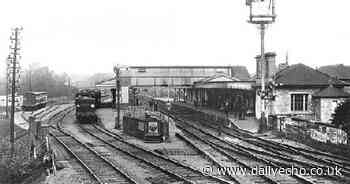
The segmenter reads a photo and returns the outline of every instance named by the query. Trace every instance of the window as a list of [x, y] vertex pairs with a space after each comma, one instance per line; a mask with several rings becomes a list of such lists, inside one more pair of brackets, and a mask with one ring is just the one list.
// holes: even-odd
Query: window
[[139, 73], [143, 73], [146, 72], [146, 68], [142, 67], [141, 68], [137, 68], [137, 70]]
[[291, 94], [291, 111], [307, 111], [308, 109], [308, 94]]

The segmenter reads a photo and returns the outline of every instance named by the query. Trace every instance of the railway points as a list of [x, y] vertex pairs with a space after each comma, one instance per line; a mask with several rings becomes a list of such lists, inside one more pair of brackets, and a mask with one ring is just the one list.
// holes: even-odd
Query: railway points
[[152, 151], [144, 149], [124, 141], [117, 136], [110, 132], [94, 127], [96, 128], [87, 130], [91, 135], [97, 138], [102, 141], [103, 140], [114, 140], [109, 142], [111, 146], [114, 145], [113, 147], [128, 154], [136, 159], [142, 160], [147, 163], [154, 166], [163, 171], [175, 176], [179, 178], [185, 182], [194, 183], [230, 183], [230, 182], [214, 177], [209, 176], [205, 176], [202, 172], [191, 167], [180, 163], [176, 161], [158, 154]]
[[[233, 151], [232, 148], [239, 148], [240, 151], [243, 151], [243, 154], [249, 154], [254, 157], [266, 162], [266, 163], [271, 164], [271, 160], [274, 160], [276, 166], [280, 165], [283, 163], [280, 161], [287, 159], [288, 155], [280, 153], [280, 149], [275, 147], [275, 150], [268, 149], [260, 144], [260, 148], [272, 151], [273, 152], [269, 153], [259, 151], [259, 146], [253, 149], [249, 147], [245, 147], [240, 145], [236, 145], [229, 143], [232, 146], [230, 147], [223, 148], [227, 150]], [[209, 135], [213, 138], [217, 135], [217, 133], [213, 134], [209, 134], [208, 132], [218, 132], [216, 127], [212, 130], [205, 128], [203, 120], [201, 122], [200, 127], [198, 127], [198, 123], [194, 123], [194, 121], [191, 121], [192, 125], [187, 124], [185, 128], [183, 124], [187, 121], [181, 120], [182, 127], [181, 129], [188, 132], [190, 130], [196, 128], [201, 131], [194, 133], [192, 132], [193, 135], [199, 136], [200, 133], [204, 134]], [[332, 176], [322, 176], [321, 180], [317, 176], [315, 180], [310, 177], [306, 178], [305, 176], [295, 176], [302, 180], [312, 182], [312, 181], [321, 182], [327, 181], [331, 183], [334, 179], [338, 179], [340, 183], [348, 181], [343, 179]], [[289, 162], [294, 162], [300, 163], [305, 166], [310, 167], [314, 166], [315, 167], [323, 168], [325, 170], [326, 165], [311, 165], [312, 161], [307, 161], [301, 162], [298, 160], [289, 159], [289, 161], [283, 164], [286, 167], [289, 165]], [[185, 118], [190, 116], [189, 113], [189, 112], [183, 111], [176, 113], [176, 115]], [[240, 138], [238, 139], [239, 134], [234, 137], [241, 141], [249, 141], [249, 139]], [[318, 161], [317, 164], [319, 164], [319, 162], [324, 163], [323, 160], [318, 159], [312, 159]], [[201, 140], [205, 140], [208, 138], [202, 137], [197, 138]], [[348, 168], [343, 168], [345, 173]], [[275, 155], [271, 155], [271, 153], [279, 153]], [[211, 144], [218, 144], [218, 141]], [[258, 153], [253, 155], [252, 152]], [[336, 164], [333, 166], [341, 166]], [[198, 121], [198, 115], [193, 117], [197, 117]]]

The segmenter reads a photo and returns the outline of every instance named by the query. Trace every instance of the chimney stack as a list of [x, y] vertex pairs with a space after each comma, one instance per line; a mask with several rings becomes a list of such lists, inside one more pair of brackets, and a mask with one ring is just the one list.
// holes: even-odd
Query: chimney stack
[[[266, 80], [272, 79], [272, 78], [276, 72], [277, 68], [276, 65], [276, 53], [272, 52], [269, 52], [265, 53], [265, 64], [263, 67], [263, 68], [265, 71], [265, 79], [268, 79]], [[256, 71], [257, 79], [261, 79], [261, 74], [260, 55], [258, 55], [255, 57], [256, 61]]]

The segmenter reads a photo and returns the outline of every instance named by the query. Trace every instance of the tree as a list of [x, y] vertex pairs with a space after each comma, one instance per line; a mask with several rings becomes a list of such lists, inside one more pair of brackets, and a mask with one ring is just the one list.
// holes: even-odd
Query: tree
[[68, 93], [72, 93], [72, 89], [68, 81], [69, 80], [69, 76], [65, 73], [61, 74], [57, 74], [46, 66], [41, 66], [38, 64], [32, 64], [29, 68], [25, 70], [23, 76], [25, 76], [21, 78], [21, 87], [22, 93], [26, 91], [44, 91], [48, 92], [49, 97], [55, 97], [71, 95]]
[[345, 101], [344, 102], [339, 104], [335, 110], [335, 111], [332, 115], [332, 124], [333, 124], [347, 132], [348, 135], [350, 135], [350, 99], [349, 99]]

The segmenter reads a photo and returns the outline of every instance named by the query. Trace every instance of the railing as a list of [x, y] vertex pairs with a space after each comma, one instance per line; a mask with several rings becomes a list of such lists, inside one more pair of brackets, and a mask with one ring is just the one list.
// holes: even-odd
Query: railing
[[[325, 133], [324, 131], [323, 136], [319, 135], [319, 139], [316, 139], [317, 135], [313, 134], [314, 130], [318, 130], [320, 128], [319, 125], [314, 124], [308, 120], [303, 121], [300, 119], [297, 121], [290, 120], [292, 121], [288, 123], [284, 122], [275, 123], [281, 125], [278, 127], [274, 127], [273, 131], [275, 135], [279, 136], [282, 140], [285, 138], [295, 141], [295, 142], [305, 144], [310, 146], [324, 151], [331, 152], [335, 154], [346, 155], [350, 152], [350, 145], [348, 140], [346, 144], [342, 144], [337, 141], [333, 141], [330, 139], [335, 139]], [[348, 137], [345, 135], [345, 140]], [[338, 140], [343, 139], [342, 137]], [[332, 143], [337, 142], [339, 143]]]

